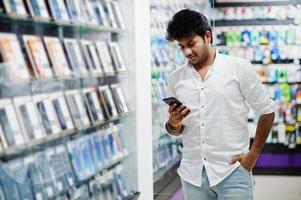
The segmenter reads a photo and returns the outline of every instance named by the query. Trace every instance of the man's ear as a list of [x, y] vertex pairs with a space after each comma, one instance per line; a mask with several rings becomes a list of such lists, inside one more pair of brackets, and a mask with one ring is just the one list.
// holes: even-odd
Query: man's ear
[[212, 33], [210, 31], [206, 31], [205, 36], [205, 42], [206, 44], [210, 44], [212, 39]]

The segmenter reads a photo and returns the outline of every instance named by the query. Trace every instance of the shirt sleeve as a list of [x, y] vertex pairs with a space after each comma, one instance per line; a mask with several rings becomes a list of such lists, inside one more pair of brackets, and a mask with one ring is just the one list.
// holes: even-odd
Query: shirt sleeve
[[249, 61], [245, 61], [243, 65], [244, 66], [239, 66], [238, 73], [239, 80], [241, 93], [247, 102], [251, 107], [254, 111], [260, 115], [272, 113], [275, 111], [275, 104], [274, 102], [269, 95], [269, 94], [266, 88], [265, 88], [256, 72], [255, 68], [254, 67]]
[[[168, 92], [168, 97], [176, 97], [175, 93], [173, 89], [173, 77], [175, 76], [170, 75], [169, 79], [168, 80], [168, 84], [167, 88]], [[175, 137], [180, 137], [180, 135], [178, 136], [172, 135], [176, 132], [169, 128], [169, 127], [167, 123], [167, 120], [165, 124], [165, 129], [170, 136]], [[181, 132], [182, 135], [184, 129], [186, 128], [184, 127], [186, 126], [182, 125]]]

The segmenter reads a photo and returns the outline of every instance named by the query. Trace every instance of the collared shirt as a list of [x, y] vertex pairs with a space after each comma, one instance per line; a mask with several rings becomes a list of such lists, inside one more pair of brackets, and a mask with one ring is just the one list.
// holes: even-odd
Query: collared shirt
[[[201, 186], [202, 174], [202, 168], [205, 167], [209, 180], [211, 186], [216, 185], [233, 172], [241, 164], [238, 162], [230, 166], [229, 161], [235, 156], [247, 153], [249, 150], [249, 135], [247, 127], [247, 118], [250, 107], [260, 115], [274, 112], [274, 103], [252, 65], [249, 61], [240, 58], [224, 55], [217, 53], [213, 64], [208, 71], [203, 81], [201, 77], [191, 64], [188, 63], [174, 71], [170, 74], [168, 86], [169, 96], [174, 96], [185, 105], [190, 108], [191, 112], [181, 123], [185, 126], [182, 130], [183, 148], [183, 153], [180, 166], [178, 172], [182, 179], [196, 186]], [[170, 131], [167, 126], [167, 131]]]

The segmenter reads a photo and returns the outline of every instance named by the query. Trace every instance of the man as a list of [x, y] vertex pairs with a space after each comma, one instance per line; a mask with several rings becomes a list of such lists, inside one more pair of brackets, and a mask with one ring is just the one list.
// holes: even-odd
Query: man
[[[251, 172], [263, 147], [274, 120], [274, 104], [249, 61], [239, 58], [219, 54], [212, 46], [212, 31], [205, 16], [198, 12], [186, 9], [180, 11], [174, 15], [167, 28], [167, 39], [177, 41], [183, 53], [188, 60], [187, 64], [173, 71], [170, 75], [168, 87], [170, 96], [175, 97], [184, 104], [177, 108], [175, 104], [169, 107], [169, 118], [166, 124], [167, 131], [172, 135], [177, 136], [181, 135], [183, 140], [183, 153], [181, 163], [178, 172], [181, 178], [185, 200], [248, 200], [252, 199], [253, 182]], [[249, 110], [249, 106], [260, 115], [253, 144], [249, 151], [249, 134], [247, 128], [247, 117]]]

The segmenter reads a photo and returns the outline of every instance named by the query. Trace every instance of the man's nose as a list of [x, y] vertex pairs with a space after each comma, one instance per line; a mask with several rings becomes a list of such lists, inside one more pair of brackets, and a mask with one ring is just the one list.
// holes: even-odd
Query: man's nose
[[187, 58], [192, 52], [190, 48], [186, 48], [184, 51], [184, 54]]

